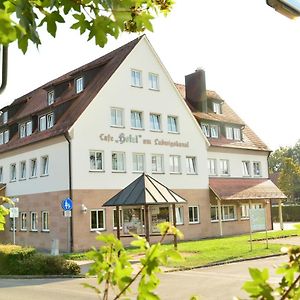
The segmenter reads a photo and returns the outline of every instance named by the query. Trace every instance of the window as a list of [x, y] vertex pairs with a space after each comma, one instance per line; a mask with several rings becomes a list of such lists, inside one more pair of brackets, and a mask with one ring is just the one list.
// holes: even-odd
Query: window
[[32, 121], [28, 121], [27, 123], [26, 121], [26, 135], [28, 136], [32, 134]]
[[168, 116], [168, 132], [174, 133], [178, 133], [178, 126], [177, 117], [173, 116]]
[[26, 161], [21, 161], [20, 164], [20, 175], [19, 179], [22, 180], [26, 179]]
[[[115, 208], [113, 211], [113, 229], [117, 229], [117, 211]], [[123, 212], [120, 208], [119, 211], [119, 221], [120, 229], [124, 228], [123, 227]]]
[[226, 138], [232, 140], [233, 140], [233, 128], [231, 127], [226, 126], [225, 128], [226, 132]]
[[144, 217], [144, 210], [140, 208], [123, 208], [123, 225], [124, 233], [127, 234], [130, 232], [139, 234], [143, 233]]
[[187, 174], [195, 174], [197, 173], [196, 164], [196, 157], [188, 156], [186, 158], [186, 168]]
[[226, 134], [226, 138], [232, 140], [239, 140], [240, 142], [241, 138], [241, 132], [240, 128], [226, 126], [225, 128]]
[[6, 124], [8, 121], [8, 111], [4, 111], [6, 112], [3, 112], [3, 118], [2, 116], [3, 120], [3, 124]]
[[115, 171], [121, 172], [125, 172], [125, 153], [123, 152], [113, 152], [112, 155], [112, 170]]
[[216, 206], [211, 206], [211, 221], [217, 221], [219, 220], [218, 207]]
[[26, 231], [27, 229], [27, 213], [25, 212], [21, 212], [20, 215], [20, 230], [22, 231]]
[[91, 230], [105, 230], [105, 213], [104, 209], [94, 209], [96, 210], [91, 210], [90, 215], [90, 226]]
[[216, 159], [210, 159], [209, 157], [208, 162], [208, 167], [209, 175], [217, 175], [216, 164]]
[[163, 155], [161, 154], [153, 154], [151, 158], [152, 164], [152, 172], [155, 173], [162, 173], [164, 172]]
[[124, 127], [123, 114], [123, 109], [119, 108], [111, 108], [111, 126], [122, 127]]
[[30, 212], [30, 230], [33, 231], [37, 231], [38, 220], [37, 219], [37, 213], [35, 212]]
[[170, 155], [169, 159], [170, 167], [170, 173], [180, 173], [181, 171], [180, 160], [180, 156], [176, 155]]
[[10, 181], [16, 181], [16, 164], [14, 163], [10, 165]]
[[209, 137], [210, 136], [209, 131], [209, 125], [207, 124], [201, 124], [201, 127], [203, 132], [206, 137]]
[[221, 104], [217, 102], [213, 102], [212, 104], [213, 108], [213, 112], [217, 114], [221, 114]]
[[217, 138], [219, 137], [219, 133], [218, 126], [216, 125], [210, 125], [210, 134], [212, 138]]
[[49, 174], [48, 172], [49, 166], [49, 160], [48, 156], [42, 156], [41, 159], [41, 176], [45, 176]]
[[200, 222], [199, 213], [199, 207], [197, 206], [189, 206], [189, 223], [191, 224], [195, 224]]
[[250, 176], [250, 162], [248, 161], [242, 161], [243, 175], [244, 176]]
[[30, 177], [32, 178], [37, 176], [37, 160], [35, 159], [31, 159], [30, 162]]
[[222, 206], [222, 220], [235, 220], [236, 218], [236, 211], [235, 206], [231, 205], [226, 205]]
[[51, 113], [41, 116], [40, 115], [39, 122], [39, 129], [40, 131], [44, 131], [44, 130], [52, 128], [54, 125], [54, 115], [52, 111]]
[[49, 212], [47, 211], [42, 211], [42, 231], [50, 232], [49, 231]]
[[254, 176], [259, 176], [263, 175], [261, 173], [261, 166], [260, 162], [253, 162], [253, 170]]
[[55, 93], [54, 95], [54, 90], [52, 90], [47, 93], [47, 97], [48, 105], [50, 105], [54, 103], [54, 99]]
[[141, 71], [132, 69], [131, 72], [131, 85], [134, 87], [142, 87], [142, 73]]
[[19, 134], [20, 138], [23, 138], [32, 134], [32, 121], [28, 121], [28, 122], [21, 123], [19, 126]]
[[78, 77], [80, 78], [76, 78], [75, 81], [75, 89], [76, 93], [81, 93], [79, 92], [83, 91], [84, 87], [83, 77]]
[[153, 73], [149, 73], [149, 89], [154, 90], [159, 90], [159, 79], [158, 75]]
[[221, 159], [220, 162], [220, 175], [229, 175], [229, 160]]
[[4, 133], [2, 132], [0, 132], [0, 144], [1, 146], [4, 142]]
[[240, 206], [241, 218], [242, 219], [250, 218], [249, 217], [249, 204], [243, 204]]
[[3, 168], [1, 165], [0, 170], [0, 183], [3, 183]]
[[184, 214], [183, 207], [175, 207], [176, 223], [176, 225], [183, 225], [184, 223]]
[[5, 130], [7, 131], [4, 131], [4, 136], [3, 140], [4, 144], [8, 143], [9, 139], [9, 130]]
[[104, 155], [102, 151], [91, 151], [89, 152], [90, 162], [90, 171], [103, 171], [104, 169], [104, 163], [103, 158], [104, 160]]
[[135, 129], [142, 129], [143, 127], [143, 125], [142, 112], [136, 111], [131, 111], [131, 127]]
[[145, 158], [144, 154], [138, 153], [133, 153], [133, 171], [136, 172], [144, 172], [145, 169], [144, 164], [144, 159], [145, 161], [144, 156]]
[[24, 123], [22, 124], [20, 124], [19, 129], [19, 134], [20, 138], [24, 138], [26, 135], [26, 124]]
[[169, 222], [170, 220], [170, 216], [169, 207], [161, 207], [153, 206], [151, 209], [152, 232], [154, 233], [156, 232], [160, 232], [160, 231], [157, 225], [160, 223], [165, 222]]
[[233, 128], [233, 132], [234, 140], [241, 140], [241, 129], [239, 128]]
[[159, 114], [150, 114], [150, 129], [154, 131], [161, 131], [160, 116]]

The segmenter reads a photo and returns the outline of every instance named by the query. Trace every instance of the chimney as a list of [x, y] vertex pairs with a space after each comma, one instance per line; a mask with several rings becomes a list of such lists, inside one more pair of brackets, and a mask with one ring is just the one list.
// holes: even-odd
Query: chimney
[[186, 99], [193, 107], [199, 111], [203, 112], [207, 112], [207, 99], [206, 88], [205, 71], [199, 68], [193, 73], [185, 76], [185, 81]]

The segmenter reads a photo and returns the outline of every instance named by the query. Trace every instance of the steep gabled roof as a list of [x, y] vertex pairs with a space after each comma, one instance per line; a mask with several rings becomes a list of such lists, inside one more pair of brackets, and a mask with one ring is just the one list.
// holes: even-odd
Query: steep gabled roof
[[[20, 139], [16, 132], [7, 144], [0, 145], [0, 153], [4, 152], [52, 137], [64, 134], [75, 122], [101, 89], [106, 83], [137, 44], [141, 40], [142, 36], [103, 56], [53, 80], [17, 99], [10, 105], [4, 108], [9, 109], [14, 107], [14, 114], [10, 117], [7, 125], [0, 124], [1, 130], [7, 128], [7, 126], [17, 126], [18, 123], [25, 121], [51, 111], [56, 110], [59, 112], [56, 117], [55, 125], [48, 130], [42, 131], [35, 130], [30, 136]], [[80, 76], [88, 77], [84, 90], [76, 95], [73, 81]], [[53, 104], [49, 106], [47, 102], [47, 92], [54, 88], [60, 89], [61, 93], [55, 100]]]
[[[235, 112], [216, 92], [212, 91], [207, 91], [207, 100], [222, 100], [222, 114], [217, 114], [211, 111], [209, 111], [206, 113], [198, 111], [187, 102], [187, 103], [192, 111], [194, 116], [199, 123], [203, 121], [213, 122], [225, 124], [230, 125], [237, 125], [243, 127], [243, 140], [241, 141], [231, 140], [227, 139], [223, 136], [217, 139], [215, 138], [207, 138], [212, 146], [231, 148], [238, 148], [254, 150], [270, 151], [267, 146], [251, 129]], [[175, 84], [177, 88], [185, 100], [185, 85], [179, 84]]]

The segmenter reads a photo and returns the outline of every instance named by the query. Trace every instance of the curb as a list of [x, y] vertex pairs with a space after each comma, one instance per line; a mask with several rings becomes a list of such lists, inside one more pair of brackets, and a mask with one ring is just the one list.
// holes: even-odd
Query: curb
[[50, 279], [67, 278], [71, 278], [69, 279], [76, 278], [84, 278], [87, 276], [83, 275], [0, 275], [0, 279]]

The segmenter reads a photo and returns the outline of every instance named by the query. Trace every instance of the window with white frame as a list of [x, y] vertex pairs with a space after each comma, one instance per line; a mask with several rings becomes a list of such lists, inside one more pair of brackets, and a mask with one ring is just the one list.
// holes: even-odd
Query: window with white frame
[[25, 212], [20, 212], [20, 230], [23, 231], [27, 231], [27, 213]]
[[9, 142], [9, 130], [5, 130], [4, 132], [3, 139], [4, 144], [5, 144]]
[[22, 180], [26, 179], [26, 161], [21, 161], [20, 164], [20, 170], [19, 179]]
[[26, 124], [26, 136], [28, 136], [32, 134], [32, 121], [30, 121], [32, 120], [28, 121], [24, 124]]
[[219, 136], [219, 129], [218, 125], [210, 125], [210, 136], [213, 138], [218, 138]]
[[197, 157], [191, 156], [187, 156], [186, 159], [186, 168], [187, 174], [195, 174], [197, 173], [196, 158]]
[[19, 127], [19, 134], [20, 138], [23, 138], [32, 134], [32, 122], [31, 120], [20, 124]]
[[[115, 208], [113, 211], [113, 229], [117, 229], [117, 211]], [[119, 211], [119, 224], [121, 230], [123, 227], [123, 212], [120, 208]]]
[[138, 70], [132, 69], [131, 72], [131, 85], [134, 87], [142, 87], [142, 72]]
[[16, 164], [14, 163], [10, 165], [10, 181], [16, 181]]
[[47, 129], [52, 128], [54, 125], [54, 115], [52, 111], [51, 113], [47, 114]]
[[149, 89], [154, 90], [159, 90], [159, 78], [158, 74], [150, 73], [149, 74]]
[[145, 155], [141, 153], [133, 153], [133, 171], [136, 172], [144, 172], [145, 170], [145, 162], [144, 164], [145, 159]]
[[210, 132], [209, 125], [207, 124], [202, 123], [201, 126], [203, 132], [206, 137], [210, 137]]
[[143, 129], [143, 113], [139, 111], [131, 111], [131, 127], [135, 129]]
[[176, 223], [176, 225], [183, 225], [184, 223], [184, 210], [182, 206], [178, 207], [175, 207]]
[[210, 176], [217, 175], [216, 163], [216, 159], [213, 159], [209, 158], [208, 161], [208, 171]]
[[222, 205], [222, 220], [235, 220], [236, 218], [236, 207], [233, 205]]
[[38, 229], [38, 225], [37, 212], [30, 212], [30, 230], [33, 231], [37, 231]]
[[37, 159], [33, 158], [35, 159], [31, 159], [30, 162], [30, 177], [33, 178], [37, 176]]
[[84, 88], [84, 82], [83, 77], [79, 77], [75, 79], [75, 92], [78, 93], [82, 92]]
[[52, 91], [48, 91], [47, 96], [48, 105], [50, 105], [54, 103], [54, 96], [55, 98], [54, 90], [50, 90]]
[[89, 151], [90, 167], [90, 171], [103, 171], [104, 169], [104, 155], [103, 151], [99, 151], [91, 150]]
[[262, 209], [263, 208], [263, 204], [261, 203], [253, 203], [251, 206], [252, 209]]
[[2, 116], [3, 124], [6, 124], [8, 121], [8, 111], [4, 111], [6, 112], [3, 112]]
[[111, 108], [111, 126], [118, 127], [124, 127], [123, 112], [124, 110], [121, 108], [113, 108], [115, 107]]
[[218, 102], [212, 102], [213, 112], [217, 114], [221, 114], [221, 104]]
[[152, 154], [151, 158], [152, 168], [152, 172], [155, 173], [163, 173], [164, 171], [164, 165], [163, 160], [164, 162], [163, 155], [161, 154]]
[[170, 155], [169, 158], [170, 173], [180, 173], [181, 171], [180, 156], [178, 155]]
[[189, 206], [189, 223], [191, 224], [195, 224], [200, 222], [199, 211], [199, 206]]
[[226, 134], [226, 138], [232, 140], [233, 140], [233, 128], [228, 126], [225, 127]]
[[51, 112], [47, 114], [39, 117], [39, 130], [42, 131], [52, 128], [54, 125], [54, 114], [55, 113]]
[[220, 159], [220, 175], [229, 175], [229, 160], [225, 159]]
[[112, 152], [112, 170], [116, 172], [125, 172], [125, 153], [123, 152]]
[[233, 134], [234, 140], [239, 140], [240, 142], [241, 138], [241, 129], [239, 128], [234, 127], [233, 130]]
[[242, 166], [243, 176], [249, 176], [251, 175], [250, 170], [250, 162], [248, 161], [242, 161]]
[[249, 218], [249, 204], [242, 204], [240, 207], [241, 219], [245, 219]]
[[40, 117], [39, 120], [39, 130], [42, 131], [46, 130], [47, 129], [46, 116], [47, 115], [44, 115]]
[[4, 142], [4, 133], [2, 132], [0, 132], [0, 144], [1, 146]]
[[49, 157], [47, 156], [42, 156], [41, 159], [41, 176], [44, 176], [49, 175]]
[[254, 176], [259, 176], [263, 175], [261, 173], [261, 163], [259, 162], [253, 162], [253, 172]]
[[211, 206], [210, 213], [211, 211], [211, 219], [212, 223], [214, 221], [218, 221], [219, 219], [218, 206]]
[[50, 232], [49, 231], [49, 212], [47, 211], [42, 211], [42, 231]]
[[3, 183], [3, 166], [0, 166], [0, 183]]
[[150, 130], [157, 131], [161, 131], [161, 116], [158, 114], [151, 113], [150, 116]]
[[167, 117], [168, 121], [168, 132], [171, 133], [177, 133], [179, 132], [178, 127], [178, 118], [174, 116], [169, 116]]
[[105, 230], [105, 210], [103, 209], [95, 209], [90, 211], [90, 227], [92, 231], [97, 230]]

